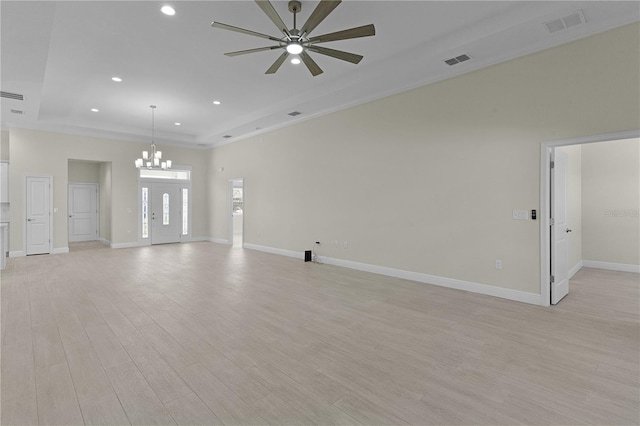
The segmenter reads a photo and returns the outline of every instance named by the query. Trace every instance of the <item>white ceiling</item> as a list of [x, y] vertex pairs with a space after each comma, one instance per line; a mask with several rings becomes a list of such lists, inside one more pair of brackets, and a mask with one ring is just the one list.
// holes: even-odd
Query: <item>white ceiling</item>
[[[155, 125], [157, 142], [196, 147], [214, 146], [460, 74], [640, 20], [640, 3], [636, 1], [345, 1], [312, 32], [313, 36], [372, 23], [376, 25], [376, 36], [328, 43], [323, 46], [365, 55], [358, 65], [311, 53], [325, 73], [313, 78], [304, 65], [285, 63], [275, 75], [263, 74], [282, 51], [270, 51], [229, 58], [222, 53], [271, 45], [267, 40], [209, 27], [213, 20], [280, 37], [278, 30], [253, 1], [87, 1], [45, 2], [1, 0], [1, 91], [24, 94], [25, 101], [2, 99], [2, 128], [14, 126], [148, 142], [151, 129], [150, 104], [157, 105]], [[544, 23], [573, 13], [582, 9], [587, 23], [549, 34]], [[297, 18], [299, 28], [319, 2], [302, 1], [302, 11]], [[285, 1], [273, 1], [274, 6], [288, 26], [293, 20]], [[472, 60], [450, 67], [442, 61], [466, 52]], [[177, 12], [173, 18], [160, 13], [161, 5], [172, 4]], [[294, 110], [303, 113], [295, 118], [287, 115]], [[120, 76], [124, 82], [114, 83], [111, 76]], [[11, 109], [24, 111], [23, 115], [11, 113]], [[212, 105], [212, 100], [221, 100], [221, 106]]]

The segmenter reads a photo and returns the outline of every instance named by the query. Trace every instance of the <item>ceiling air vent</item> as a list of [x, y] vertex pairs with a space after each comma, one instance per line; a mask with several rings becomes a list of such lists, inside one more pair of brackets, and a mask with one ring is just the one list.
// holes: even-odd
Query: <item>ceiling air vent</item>
[[467, 54], [463, 54], [449, 59], [444, 60], [444, 62], [450, 66], [452, 66], [462, 62], [468, 61], [470, 58]]
[[8, 92], [0, 91], [0, 97], [5, 98], [17, 100], [22, 101], [24, 100], [24, 96], [20, 94], [12, 93]]
[[11, 109], [10, 112], [14, 114], [23, 115], [24, 113], [25, 112], [21, 110]]
[[288, 113], [289, 116], [293, 116], [294, 117], [301, 114], [301, 112], [295, 111]]
[[232, 135], [224, 135], [223, 138], [228, 139], [232, 137]]
[[574, 13], [558, 19], [544, 23], [549, 33], [552, 33], [563, 30], [582, 24], [587, 23], [582, 9]]

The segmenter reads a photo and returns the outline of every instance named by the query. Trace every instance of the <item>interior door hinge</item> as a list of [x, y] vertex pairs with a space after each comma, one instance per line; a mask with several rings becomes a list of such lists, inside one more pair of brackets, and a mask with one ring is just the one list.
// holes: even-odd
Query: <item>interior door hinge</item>
[[554, 218], [550, 218], [550, 225], [553, 225], [551, 226], [555, 225], [555, 221]]
[[550, 277], [550, 282], [553, 284], [555, 282], [555, 278], [552, 274]]
[[555, 168], [555, 161], [551, 161], [550, 164], [550, 168]]

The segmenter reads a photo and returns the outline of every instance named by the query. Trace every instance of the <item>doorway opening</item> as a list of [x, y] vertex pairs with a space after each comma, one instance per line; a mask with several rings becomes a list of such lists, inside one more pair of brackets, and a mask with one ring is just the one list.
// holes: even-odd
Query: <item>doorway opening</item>
[[245, 208], [244, 183], [243, 178], [229, 180], [230, 206], [230, 212], [231, 222], [229, 228], [231, 233], [229, 240], [232, 246], [242, 248], [244, 239], [244, 214]]
[[111, 207], [112, 179], [111, 174], [112, 166], [110, 162], [69, 159], [67, 173], [68, 188], [67, 195], [67, 220], [68, 224], [67, 235], [70, 251], [85, 250], [91, 248], [103, 248], [98, 245], [87, 243], [98, 241], [101, 245], [111, 246]]
[[558, 304], [570, 291], [570, 280], [583, 266], [620, 271], [639, 272], [640, 244], [640, 219], [639, 215], [640, 197], [639, 171], [640, 131], [632, 131], [560, 141], [542, 143], [541, 156], [541, 198], [540, 203], [541, 261], [541, 304], [545, 306]]

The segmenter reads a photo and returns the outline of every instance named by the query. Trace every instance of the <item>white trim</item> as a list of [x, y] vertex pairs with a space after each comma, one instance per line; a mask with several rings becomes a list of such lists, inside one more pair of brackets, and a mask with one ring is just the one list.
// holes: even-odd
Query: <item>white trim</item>
[[[327, 257], [321, 257], [317, 256], [317, 261], [321, 263], [393, 277], [460, 290], [492, 296], [520, 302], [538, 305], [541, 303], [540, 299], [540, 295], [521, 291], [487, 285], [483, 284], [403, 270]], [[245, 244], [245, 248], [300, 259], [304, 259], [304, 254], [300, 252], [251, 244]]]
[[181, 243], [185, 243], [202, 242], [209, 242], [210, 240], [210, 238], [206, 237], [190, 237], [182, 240]]
[[[231, 245], [230, 241], [226, 239], [224, 239], [211, 237], [204, 240], [215, 243], [227, 245]], [[246, 246], [245, 247], [246, 249]]]
[[569, 270], [568, 275], [568, 279], [571, 279], [583, 266], [583, 261], [581, 260], [578, 262]]
[[26, 255], [24, 250], [18, 250], [16, 251], [10, 251], [9, 253], [9, 257], [12, 258], [21, 257], [25, 257]]
[[640, 265], [627, 264], [608, 262], [594, 261], [586, 260], [582, 261], [584, 267], [602, 269], [608, 270], [625, 272], [640, 273]]
[[131, 248], [140, 247], [145, 245], [137, 242], [128, 242], [126, 243], [112, 243], [111, 242], [110, 247], [114, 249]]
[[51, 252], [51, 254], [65, 254], [69, 253], [69, 248], [67, 247], [61, 247], [57, 248], [54, 248]]
[[562, 146], [601, 142], [628, 139], [640, 137], [640, 130], [628, 131], [580, 137], [577, 138], [543, 142], [541, 145], [540, 170], [540, 207], [539, 211], [540, 223], [540, 301], [542, 306], [549, 306], [550, 296], [549, 280], [550, 262], [550, 254], [549, 250], [551, 241], [548, 230], [550, 225], [550, 167], [548, 159], [549, 153], [552, 148]]

